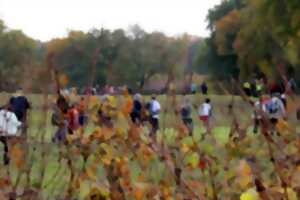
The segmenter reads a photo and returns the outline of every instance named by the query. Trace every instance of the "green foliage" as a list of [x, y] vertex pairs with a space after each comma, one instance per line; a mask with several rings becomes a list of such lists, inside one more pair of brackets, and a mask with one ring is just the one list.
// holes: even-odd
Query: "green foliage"
[[2, 21], [0, 19], [0, 76], [1, 80], [0, 89], [3, 90], [9, 90], [14, 89], [15, 84], [20, 84], [24, 78], [23, 74], [25, 70], [31, 70], [30, 67], [38, 62], [39, 58], [37, 51], [39, 43], [28, 37], [20, 31], [7, 29]]
[[[249, 0], [241, 1], [227, 0], [209, 11], [207, 18], [208, 22], [208, 27], [212, 33], [210, 39], [212, 42], [202, 49], [206, 53], [200, 52], [199, 59], [201, 64], [208, 61], [207, 57], [214, 57], [219, 61], [223, 55], [233, 55], [237, 58], [235, 66], [239, 66], [241, 72], [240, 77], [244, 79], [248, 78], [250, 74], [256, 73], [258, 69], [266, 74], [270, 78], [275, 78], [283, 75], [278, 70], [278, 63], [285, 64], [286, 72], [291, 65], [298, 75], [299, 73], [298, 67], [300, 63], [299, 53], [300, 49], [300, 42], [299, 33], [300, 25], [299, 21], [300, 17], [299, 13], [300, 9], [299, 2], [295, 0], [287, 1], [257, 0]], [[218, 62], [209, 64], [209, 68], [221, 68]], [[211, 76], [218, 77], [214, 69]], [[209, 49], [217, 49], [217, 53], [214, 52]], [[230, 74], [224, 70], [225, 73]]]
[[221, 19], [228, 14], [233, 10], [242, 7], [243, 3], [243, 0], [224, 0], [226, 1], [222, 1], [220, 4], [209, 10], [209, 12], [207, 16], [208, 25], [207, 28], [211, 30], [213, 33], [216, 29], [216, 23]]
[[35, 91], [41, 91], [36, 86], [42, 84], [47, 89], [51, 78], [46, 60], [48, 55], [54, 54], [53, 61], [54, 67], [61, 73], [67, 74], [70, 80], [68, 86], [84, 87], [89, 85], [91, 81], [96, 85], [103, 86], [106, 84], [119, 85], [128, 84], [131, 88], [142, 89], [147, 81], [157, 74], [174, 79], [174, 76], [182, 75], [186, 67], [188, 50], [193, 38], [188, 35], [183, 35], [179, 37], [169, 37], [160, 32], [147, 33], [137, 25], [133, 26], [127, 31], [120, 29], [112, 31], [104, 29], [94, 29], [86, 33], [81, 31], [70, 31], [67, 37], [63, 38], [55, 39], [45, 43], [33, 40], [17, 30], [10, 30], [5, 26], [3, 21], [0, 21], [0, 72], [1, 84], [0, 88], [14, 90], [18, 87], [26, 85]]
[[230, 83], [231, 78], [238, 79], [240, 70], [239, 69], [237, 61], [238, 61], [238, 57], [234, 51], [233, 42], [235, 41], [236, 35], [239, 29], [240, 23], [238, 19], [240, 14], [237, 10], [243, 7], [243, 1], [237, 0], [227, 0], [229, 1], [224, 1], [219, 5], [210, 10], [207, 18], [208, 24], [208, 28], [211, 32], [211, 36], [199, 44], [200, 46], [198, 52], [198, 58], [196, 62], [199, 70], [203, 68], [207, 70], [214, 80], [222, 81], [225, 83]]
[[200, 49], [199, 50], [199, 54], [200, 54], [197, 61], [199, 69], [200, 68], [208, 69], [206, 70], [211, 74], [213, 79], [216, 80], [228, 82], [231, 78], [238, 78], [239, 74], [239, 69], [237, 66], [237, 56], [233, 54], [234, 55], [219, 55], [217, 51], [217, 47], [212, 38], [209, 38], [204, 41], [201, 45]]
[[[142, 82], [149, 80], [154, 74], [167, 74], [171, 73], [180, 74], [184, 69], [186, 62], [185, 57], [188, 46], [191, 41], [190, 37], [186, 35], [178, 38], [170, 38], [159, 32], [147, 33], [138, 26], [132, 26], [128, 33], [121, 29], [112, 32], [104, 29], [99, 30], [95, 29], [87, 33], [72, 31], [66, 38], [53, 40], [48, 43], [48, 52], [55, 52], [55, 65], [60, 69], [68, 74], [71, 81], [71, 85], [80, 86], [87, 84], [89, 77], [89, 72], [93, 66], [92, 63], [96, 55], [96, 69], [96, 84], [102, 86], [106, 84], [121, 85], [125, 83], [134, 88], [140, 87]], [[97, 48], [100, 48], [99, 54], [95, 55]]]

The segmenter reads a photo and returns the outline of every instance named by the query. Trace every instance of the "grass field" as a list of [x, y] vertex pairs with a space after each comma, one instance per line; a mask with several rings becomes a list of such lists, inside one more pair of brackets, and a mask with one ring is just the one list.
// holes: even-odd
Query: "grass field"
[[[250, 127], [247, 131], [248, 137], [243, 143], [245, 149], [232, 149], [229, 139], [230, 128], [234, 115], [228, 113], [228, 106], [232, 101], [232, 96], [210, 96], [213, 105], [214, 115], [213, 121], [214, 127], [211, 135], [202, 140], [204, 132], [202, 125], [197, 118], [197, 110], [195, 109], [193, 115], [195, 126], [193, 137], [185, 136], [178, 140], [180, 133], [178, 126], [180, 119], [174, 112], [174, 106], [168, 103], [170, 101], [167, 96], [160, 96], [159, 99], [162, 104], [163, 111], [160, 117], [161, 129], [157, 137], [159, 141], [164, 141], [174, 154], [181, 156], [184, 147], [189, 147], [180, 163], [184, 171], [183, 176], [185, 180], [193, 181], [197, 181], [202, 184], [209, 180], [209, 175], [197, 168], [190, 169], [188, 166], [198, 164], [202, 154], [208, 155], [217, 158], [218, 165], [215, 170], [220, 171], [215, 175], [218, 182], [228, 175], [234, 177], [235, 171], [227, 171], [223, 169], [223, 165], [227, 167], [238, 165], [240, 160], [251, 155], [263, 156], [267, 155], [266, 146], [261, 135], [255, 135], [252, 133], [251, 120], [252, 111], [251, 106], [246, 103], [239, 97], [234, 97], [234, 111], [242, 127]], [[30, 187], [42, 189], [38, 198], [43, 199], [61, 199], [65, 194], [69, 186], [71, 171], [69, 170], [68, 161], [65, 157], [58, 161], [60, 154], [71, 154], [73, 146], [67, 148], [51, 143], [51, 139], [56, 129], [50, 124], [51, 113], [51, 109], [47, 111], [43, 110], [43, 97], [39, 95], [30, 95], [29, 98], [32, 103], [33, 108], [29, 114], [29, 139], [28, 143], [29, 149], [26, 156], [27, 165], [31, 165], [30, 182]], [[130, 171], [130, 179], [133, 185], [143, 183], [147, 185], [151, 183], [152, 186], [160, 185], [169, 179], [170, 173], [167, 168], [165, 163], [156, 156], [148, 163], [146, 167], [141, 164], [145, 158], [140, 159], [136, 157], [134, 153], [129, 151], [118, 140], [110, 139], [103, 142], [108, 145], [107, 149], [111, 149], [113, 156], [119, 158], [126, 157], [130, 158], [128, 164]], [[88, 178], [80, 179], [80, 185], [73, 191], [73, 195], [79, 199], [86, 199], [91, 189], [96, 187], [104, 190], [108, 188], [107, 175], [107, 169], [105, 165], [105, 161], [97, 162], [97, 156], [92, 151], [85, 165], [83, 159], [83, 154], [74, 155], [71, 159], [73, 163], [74, 171], [78, 172], [78, 179], [84, 171]], [[251, 186], [250, 181], [246, 186], [240, 187], [241, 183], [232, 183], [236, 188], [228, 194], [227, 190], [220, 190], [220, 199], [238, 199], [240, 194]], [[271, 176], [272, 166], [266, 161], [262, 159], [261, 162], [264, 168], [267, 182], [274, 180]], [[22, 171], [11, 163], [10, 168], [10, 175], [13, 184], [15, 183], [20, 171]], [[194, 105], [200, 105], [203, 101], [205, 97], [196, 95], [191, 98]], [[125, 134], [128, 127], [123, 119], [119, 119], [116, 123], [120, 129], [124, 129]], [[18, 192], [22, 193], [22, 187], [26, 182], [26, 177], [24, 173], [20, 178], [19, 188]], [[142, 131], [141, 143], [148, 140], [147, 137], [148, 128], [146, 126]], [[86, 136], [90, 134], [96, 129], [96, 125], [90, 124], [85, 132]], [[211, 185], [206, 187], [208, 191], [199, 193], [208, 195], [207, 199], [211, 199], [212, 191]], [[195, 155], [197, 151], [191, 150], [193, 144], [200, 148], [202, 153]], [[96, 162], [97, 168], [89, 174], [89, 166]], [[9, 99], [9, 95], [2, 95], [1, 101], [3, 104]], [[137, 197], [127, 192], [126, 199], [137, 199]], [[175, 186], [173, 181], [168, 186], [169, 190], [174, 190]], [[46, 160], [41, 153], [41, 149], [46, 150]], [[182, 96], [177, 96], [177, 103], [181, 102]], [[295, 124], [294, 117], [290, 117], [291, 124]], [[121, 145], [112, 149], [108, 146]], [[1, 174], [4, 174], [5, 167], [2, 167]], [[41, 181], [42, 171], [45, 178]], [[44, 136], [45, 143], [40, 144]], [[99, 145], [92, 142], [90, 145]], [[43, 120], [47, 118], [46, 125]], [[179, 150], [171, 150], [174, 148], [179, 148]], [[226, 157], [228, 161], [221, 160]], [[220, 188], [223, 183], [218, 184]], [[150, 199], [143, 196], [143, 199]], [[255, 149], [261, 149], [256, 152]], [[140, 180], [143, 175], [143, 181]], [[42, 164], [46, 161], [46, 165]]]

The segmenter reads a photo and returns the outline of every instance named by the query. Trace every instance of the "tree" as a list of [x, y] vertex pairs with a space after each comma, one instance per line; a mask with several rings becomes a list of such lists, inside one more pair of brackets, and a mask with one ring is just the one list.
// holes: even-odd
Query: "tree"
[[[138, 26], [132, 26], [127, 33], [123, 29], [116, 30], [112, 32], [104, 29], [99, 30], [95, 29], [87, 33], [75, 31], [71, 31], [67, 37], [50, 41], [47, 45], [48, 52], [55, 52], [55, 64], [58, 69], [70, 76], [70, 85], [79, 86], [83, 86], [87, 84], [89, 75], [89, 71], [94, 71], [91, 69], [93, 57], [97, 57], [95, 68], [95, 84], [102, 86], [106, 84], [117, 85], [121, 85], [126, 84], [135, 89], [142, 89], [144, 83], [148, 81], [154, 74], [182, 74], [186, 64], [186, 57], [187, 51], [191, 38], [187, 35], [176, 38], [171, 38], [159, 32], [147, 33]], [[95, 55], [97, 48], [99, 51], [99, 55]]]
[[12, 91], [21, 86], [21, 83], [25, 80], [23, 75], [25, 70], [33, 70], [31, 67], [36, 64], [37, 60], [37, 56], [36, 52], [37, 42], [32, 39], [28, 37], [21, 31], [15, 30], [11, 30], [7, 29], [2, 21], [0, 21], [0, 69], [1, 83], [0, 90], [8, 90]]
[[207, 17], [208, 24], [208, 28], [211, 32], [211, 36], [199, 44], [198, 58], [196, 62], [199, 70], [203, 69], [207, 69], [212, 79], [222, 81], [229, 84], [232, 78], [238, 79], [240, 70], [238, 64], [238, 57], [234, 49], [234, 42], [238, 33], [240, 29], [240, 20], [239, 22], [240, 15], [239, 11], [244, 5], [243, 1], [235, 0], [227, 0], [216, 6], [213, 9], [209, 10], [209, 13]]

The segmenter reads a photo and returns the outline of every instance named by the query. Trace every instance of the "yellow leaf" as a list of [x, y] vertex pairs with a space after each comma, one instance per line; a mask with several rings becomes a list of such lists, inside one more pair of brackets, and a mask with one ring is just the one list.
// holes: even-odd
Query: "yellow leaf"
[[186, 164], [190, 166], [190, 167], [194, 169], [194, 168], [198, 167], [199, 161], [200, 159], [198, 153], [194, 152], [190, 153], [192, 154], [187, 155], [185, 161], [186, 159]]
[[296, 192], [291, 188], [288, 188], [287, 190], [288, 192], [289, 200], [298, 200]]
[[245, 160], [241, 160], [243, 161], [240, 161], [240, 163], [238, 167], [238, 174], [241, 176], [251, 176], [251, 168]]
[[99, 106], [100, 102], [101, 101], [99, 101], [97, 96], [90, 96], [88, 100], [88, 105], [89, 109], [93, 109], [98, 106]]
[[187, 146], [189, 145], [183, 144], [181, 146], [181, 151], [184, 153], [186, 153], [190, 151], [190, 148]]
[[241, 160], [238, 166], [237, 171], [237, 178], [236, 180], [239, 185], [242, 189], [246, 189], [248, 186], [252, 181], [252, 177], [251, 168], [245, 160]]
[[[287, 199], [292, 200], [298, 200], [297, 195], [293, 189], [291, 188], [287, 188], [288, 197], [290, 197]], [[282, 194], [284, 194], [284, 189], [281, 187], [273, 187], [272, 190]]]
[[98, 180], [97, 179], [96, 173], [97, 169], [95, 166], [90, 166], [92, 167], [88, 167], [86, 170], [86, 173], [89, 178], [94, 181]]
[[127, 96], [125, 100], [125, 102], [122, 109], [122, 113], [126, 116], [128, 116], [132, 110], [133, 106], [133, 101], [131, 97], [129, 96]]
[[84, 137], [81, 139], [81, 143], [84, 145], [87, 145], [91, 143], [89, 142], [91, 142], [89, 137]]
[[240, 196], [240, 200], [259, 200], [259, 196], [255, 190], [253, 189], [249, 189], [249, 190], [245, 192]]
[[246, 189], [252, 181], [252, 178], [249, 176], [241, 176], [243, 177], [239, 177], [238, 176], [237, 181], [239, 185], [242, 189]]
[[114, 134], [114, 132], [112, 128], [104, 127], [103, 126], [102, 133], [103, 135], [105, 140], [109, 140]]

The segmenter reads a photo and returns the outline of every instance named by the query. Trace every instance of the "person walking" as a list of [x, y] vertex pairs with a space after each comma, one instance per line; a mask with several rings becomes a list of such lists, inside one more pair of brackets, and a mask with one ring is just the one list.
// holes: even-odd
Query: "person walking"
[[9, 152], [9, 146], [8, 144], [12, 138], [14, 138], [18, 136], [19, 129], [21, 128], [22, 122], [19, 121], [17, 117], [13, 111], [13, 108], [11, 104], [8, 104], [1, 109], [0, 114], [0, 142], [2, 142], [4, 146], [3, 160], [4, 164], [5, 165], [9, 165], [10, 161]]
[[18, 120], [24, 125], [22, 131], [22, 135], [26, 138], [27, 133], [26, 129], [27, 119], [27, 115], [28, 111], [31, 107], [31, 106], [28, 100], [24, 94], [22, 89], [19, 89], [13, 97], [11, 98], [9, 103], [11, 106], [12, 111], [14, 112]]
[[197, 90], [197, 87], [195, 83], [191, 83], [191, 89], [190, 87], [191, 94], [196, 94]]
[[190, 136], [194, 135], [193, 134], [193, 128], [194, 128], [192, 116], [192, 106], [189, 98], [188, 97], [184, 97], [184, 100], [180, 110], [181, 116], [182, 121], [184, 125], [185, 125], [188, 130]]
[[[279, 122], [286, 119], [286, 110], [284, 105], [281, 99], [280, 98], [280, 93], [273, 93], [272, 96], [272, 98], [268, 101], [266, 105], [266, 109], [271, 125], [271, 131], [273, 134], [275, 130], [276, 132], [276, 127]], [[281, 134], [277, 132], [279, 135]]]
[[72, 135], [80, 128], [80, 124], [79, 119], [80, 116], [78, 108], [78, 104], [76, 103], [74, 103], [68, 110], [68, 118], [67, 116], [68, 122], [68, 133]]
[[258, 128], [262, 125], [263, 121], [264, 115], [266, 112], [266, 104], [270, 99], [270, 97], [266, 95], [261, 95], [258, 100], [254, 103], [254, 107], [253, 120], [254, 124], [253, 128], [253, 132], [255, 135], [258, 131]]
[[150, 136], [154, 137], [159, 129], [159, 115], [161, 110], [161, 106], [159, 102], [156, 98], [156, 96], [152, 96], [152, 99], [150, 103], [150, 121], [152, 128], [150, 135]]
[[68, 127], [68, 111], [69, 107], [68, 103], [64, 97], [63, 96], [59, 96], [56, 102], [52, 116], [51, 120], [53, 125], [57, 127], [57, 130], [53, 138], [52, 139], [53, 142], [64, 143], [64, 145], [67, 141]]
[[207, 95], [208, 93], [208, 87], [206, 83], [207, 82], [203, 82], [200, 87], [201, 87], [201, 91], [203, 95]]
[[135, 94], [134, 97], [132, 112], [130, 114], [131, 119], [134, 124], [139, 125], [142, 121], [142, 115], [141, 117], [142, 113], [142, 107], [143, 109], [142, 100], [142, 96], [139, 94]]
[[212, 116], [212, 107], [211, 102], [209, 98], [207, 98], [203, 104], [199, 107], [199, 118], [203, 123], [206, 129], [206, 131], [209, 135], [211, 132], [211, 125], [210, 120]]

